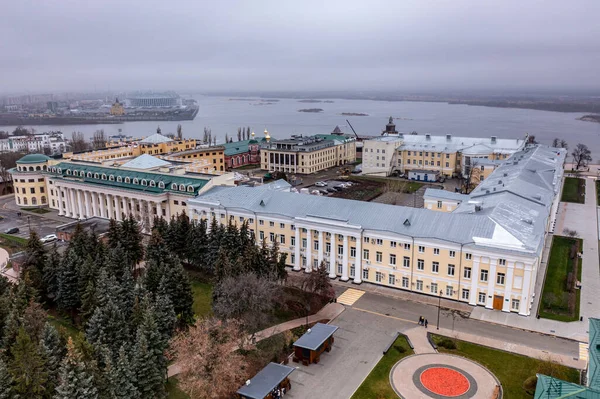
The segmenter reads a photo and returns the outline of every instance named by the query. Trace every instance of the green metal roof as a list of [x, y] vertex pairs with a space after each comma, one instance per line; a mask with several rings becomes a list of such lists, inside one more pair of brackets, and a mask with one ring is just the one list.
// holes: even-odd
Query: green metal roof
[[50, 159], [48, 156], [41, 154], [28, 154], [16, 161], [17, 164], [27, 164], [42, 163], [47, 161]]
[[[194, 177], [159, 173], [153, 172], [145, 172], [81, 164], [63, 162], [48, 168], [47, 173], [55, 177], [72, 180], [81, 181], [86, 183], [113, 187], [159, 194], [163, 192], [171, 192], [193, 196], [197, 195], [199, 190], [208, 183], [208, 180]], [[142, 185], [142, 181], [146, 181], [146, 185]]]
[[589, 355], [588, 378], [587, 385], [592, 388], [600, 390], [600, 319], [594, 318], [589, 318]]
[[537, 374], [537, 382], [534, 399], [561, 399], [565, 398], [576, 399], [600, 399], [600, 391], [595, 389], [585, 387], [577, 384], [564, 381], [551, 377], [545, 375]]
[[249, 145], [251, 141], [256, 141], [254, 140], [242, 140], [244, 141], [240, 141], [222, 144], [225, 148], [224, 153], [224, 155], [229, 156], [245, 153], [249, 151]]
[[331, 140], [335, 142], [345, 143], [354, 140], [349, 136], [342, 135], [324, 134], [318, 134], [314, 136], [327, 140]]

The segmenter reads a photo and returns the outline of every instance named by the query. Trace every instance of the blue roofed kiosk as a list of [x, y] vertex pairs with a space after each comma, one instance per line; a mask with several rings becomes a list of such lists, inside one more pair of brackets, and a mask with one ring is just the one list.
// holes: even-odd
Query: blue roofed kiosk
[[320, 359], [320, 355], [325, 351], [329, 352], [334, 342], [333, 334], [338, 330], [338, 327], [321, 323], [317, 323], [294, 343], [294, 353], [293, 362], [301, 362], [307, 366], [312, 363], [318, 363]]
[[291, 384], [288, 377], [295, 369], [291, 367], [271, 362], [237, 391], [239, 398], [246, 399], [275, 399], [279, 397], [276, 392], [286, 393], [291, 389]]

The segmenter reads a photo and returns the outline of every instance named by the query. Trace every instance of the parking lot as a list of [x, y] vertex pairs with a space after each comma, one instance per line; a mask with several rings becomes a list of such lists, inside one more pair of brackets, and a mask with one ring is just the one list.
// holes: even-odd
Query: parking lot
[[[0, 232], [3, 233], [12, 228], [18, 228], [20, 232], [11, 235], [23, 238], [28, 238], [30, 230], [37, 232], [40, 237], [55, 233], [56, 226], [66, 223], [68, 219], [64, 218], [57, 220], [26, 212], [22, 212], [19, 218], [17, 210], [10, 206], [9, 202], [14, 202], [14, 196], [5, 196], [0, 199], [0, 223]], [[59, 220], [64, 219], [64, 221]]]

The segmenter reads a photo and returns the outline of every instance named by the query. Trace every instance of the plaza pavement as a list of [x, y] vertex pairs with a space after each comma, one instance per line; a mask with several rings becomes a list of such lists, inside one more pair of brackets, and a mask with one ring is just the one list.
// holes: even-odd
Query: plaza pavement
[[544, 274], [549, 251], [550, 236], [547, 242], [542, 262], [536, 283], [536, 295], [531, 317], [525, 317], [515, 314], [488, 310], [481, 307], [475, 307], [471, 313], [471, 318], [484, 321], [571, 339], [582, 342], [588, 342], [588, 317], [600, 317], [600, 273], [598, 247], [599, 227], [598, 219], [599, 215], [596, 202], [595, 178], [586, 178], [586, 195], [585, 204], [560, 202], [556, 223], [555, 234], [562, 235], [565, 228], [577, 231], [579, 237], [583, 239], [582, 280], [580, 314], [583, 320], [568, 323], [534, 317], [536, 316], [544, 280]]

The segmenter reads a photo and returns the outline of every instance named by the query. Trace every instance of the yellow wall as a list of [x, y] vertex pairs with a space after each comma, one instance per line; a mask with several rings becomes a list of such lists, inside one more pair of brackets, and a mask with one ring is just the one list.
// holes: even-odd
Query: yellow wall
[[171, 154], [171, 158], [193, 161], [198, 160], [205, 160], [209, 162], [217, 171], [224, 171], [225, 168], [224, 147], [211, 147], [207, 148], [200, 148], [193, 151], [186, 151], [180, 154], [176, 153]]
[[[46, 167], [46, 163], [18, 165], [12, 173], [14, 189], [15, 189], [15, 200], [18, 206], [24, 207], [39, 206], [48, 206], [49, 200], [49, 195], [46, 186], [45, 176], [41, 173]], [[28, 171], [31, 167], [35, 171]]]
[[[356, 160], [356, 142], [353, 140], [340, 144], [310, 152], [286, 151], [282, 151], [274, 149], [261, 149], [261, 169], [270, 171], [277, 170], [302, 174], [311, 174], [328, 168], [353, 162]], [[297, 160], [297, 164], [294, 170], [294, 165], [274, 164], [269, 163], [270, 154], [277, 154], [295, 156]]]

